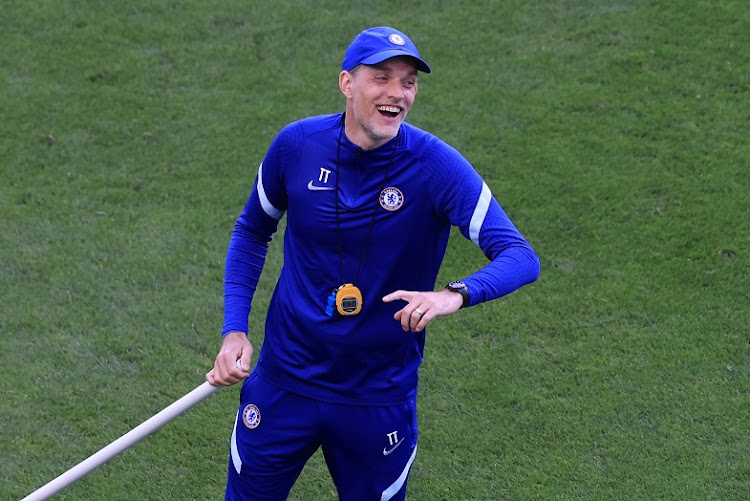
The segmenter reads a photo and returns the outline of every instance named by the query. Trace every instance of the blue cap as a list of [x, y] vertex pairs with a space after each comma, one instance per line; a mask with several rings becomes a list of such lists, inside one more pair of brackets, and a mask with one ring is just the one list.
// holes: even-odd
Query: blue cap
[[391, 27], [374, 27], [365, 30], [358, 34], [348, 48], [342, 63], [342, 70], [349, 71], [361, 64], [370, 65], [375, 65], [387, 59], [399, 56], [407, 56], [412, 58], [417, 69], [425, 73], [430, 73], [431, 69], [421, 57], [415, 45], [407, 35]]

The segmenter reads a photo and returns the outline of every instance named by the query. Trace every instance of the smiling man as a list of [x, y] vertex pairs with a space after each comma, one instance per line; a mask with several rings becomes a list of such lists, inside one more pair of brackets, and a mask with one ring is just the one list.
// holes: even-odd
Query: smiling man
[[[205, 376], [212, 385], [231, 385], [245, 379], [231, 441], [226, 500], [285, 500], [309, 457], [321, 447], [341, 500], [403, 500], [418, 441], [416, 394], [427, 325], [436, 318], [456, 313], [459, 309], [504, 296], [539, 277], [539, 260], [470, 163], [455, 149], [433, 135], [404, 121], [416, 98], [420, 73], [432, 72], [406, 34], [389, 27], [376, 27], [360, 32], [346, 51], [338, 84], [346, 100], [346, 113], [307, 118], [286, 126], [273, 141], [257, 173], [250, 197], [234, 228], [227, 253], [224, 291], [225, 307], [223, 341], [213, 369]], [[284, 240], [284, 265], [268, 308], [263, 345], [255, 367], [249, 372], [253, 347], [247, 332], [251, 302], [265, 259], [268, 245], [284, 213], [288, 216]], [[452, 224], [482, 249], [489, 262], [471, 275], [434, 290]]]
[[414, 102], [418, 89], [418, 73], [412, 58], [405, 56], [398, 56], [371, 66], [359, 65], [349, 71], [342, 71], [339, 78], [339, 85], [342, 92], [347, 98], [347, 117], [345, 131], [347, 136], [352, 142], [365, 149], [372, 149], [381, 146], [396, 136], [401, 125]]

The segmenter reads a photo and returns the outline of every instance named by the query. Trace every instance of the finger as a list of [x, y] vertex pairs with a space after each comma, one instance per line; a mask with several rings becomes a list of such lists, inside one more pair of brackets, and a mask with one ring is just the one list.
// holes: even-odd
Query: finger
[[206, 378], [212, 386], [228, 386], [235, 383], [230, 380], [225, 379], [219, 376], [215, 371], [215, 369], [213, 369], [207, 373]]
[[250, 356], [243, 355], [242, 357], [237, 359], [236, 363], [236, 367], [243, 373], [248, 373], [250, 368], [249, 361]]
[[225, 373], [224, 379], [231, 384], [238, 382], [243, 379], [247, 376], [246, 371], [242, 371], [242, 363], [240, 358], [237, 358], [234, 363], [230, 365], [230, 369]]
[[239, 361], [242, 359], [242, 352], [227, 351], [220, 353], [220, 357], [217, 357], [217, 364], [220, 369], [220, 373], [227, 374], [235, 374], [241, 370]]
[[409, 318], [410, 322], [410, 330], [417, 332], [418, 326], [425, 315], [425, 311], [419, 307], [415, 307]]
[[432, 309], [424, 313], [421, 317], [419, 321], [413, 330], [416, 332], [420, 332], [425, 329], [425, 328], [435, 316], [432, 313]]
[[[238, 359], [232, 356], [229, 356], [225, 353], [217, 357], [214, 368], [211, 372], [213, 372], [213, 380], [212, 384], [216, 386], [220, 385], [227, 386], [232, 385], [238, 382], [246, 376], [240, 369], [237, 363]], [[231, 359], [231, 363], [227, 361]]]
[[402, 328], [406, 331], [413, 331], [423, 315], [424, 315], [424, 311], [414, 304], [409, 304], [401, 310], [403, 311], [401, 318]]
[[415, 293], [411, 291], [398, 290], [388, 294], [382, 298], [382, 302], [391, 302], [397, 300], [403, 300], [409, 302], [413, 297]]
[[413, 312], [414, 308], [408, 305], [401, 310], [400, 322], [403, 330], [407, 332], [411, 330], [411, 325]]
[[394, 314], [394, 319], [399, 322], [404, 332], [408, 332], [410, 329], [410, 319], [409, 315], [405, 313], [404, 308]]

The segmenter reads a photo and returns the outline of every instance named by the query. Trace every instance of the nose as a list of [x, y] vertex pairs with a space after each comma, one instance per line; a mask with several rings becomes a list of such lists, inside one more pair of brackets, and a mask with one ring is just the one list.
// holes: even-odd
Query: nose
[[387, 95], [389, 98], [393, 98], [400, 101], [404, 95], [403, 88], [399, 79], [391, 79], [387, 87]]

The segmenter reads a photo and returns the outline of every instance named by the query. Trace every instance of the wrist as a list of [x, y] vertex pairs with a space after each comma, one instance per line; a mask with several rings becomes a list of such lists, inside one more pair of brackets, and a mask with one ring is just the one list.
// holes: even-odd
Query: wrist
[[470, 305], [470, 295], [467, 285], [460, 281], [452, 281], [444, 288], [450, 291], [461, 295], [462, 301], [460, 308], [464, 308]]
[[242, 331], [236, 330], [230, 330], [222, 334], [223, 339], [224, 338], [229, 337], [240, 337], [247, 338], [247, 333]]

